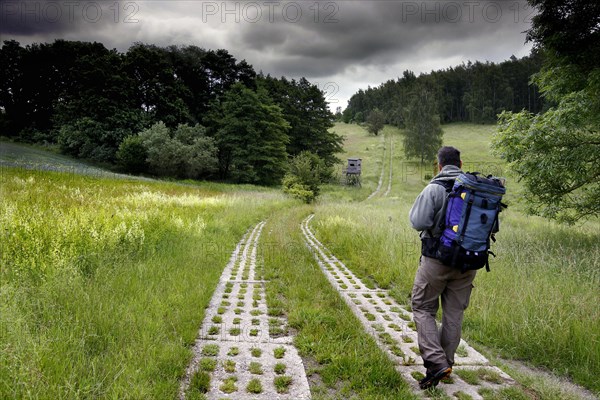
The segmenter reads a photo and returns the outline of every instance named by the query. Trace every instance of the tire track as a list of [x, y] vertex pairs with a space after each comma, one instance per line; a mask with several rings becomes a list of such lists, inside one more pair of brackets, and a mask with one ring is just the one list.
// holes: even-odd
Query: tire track
[[280, 310], [269, 310], [265, 298], [265, 284], [258, 266], [257, 253], [260, 236], [266, 222], [261, 222], [245, 234], [234, 250], [228, 263], [224, 270], [207, 310], [193, 349], [193, 357], [181, 382], [178, 399], [183, 400], [193, 391], [194, 398], [203, 393], [207, 399], [267, 400], [276, 399], [286, 400], [310, 399], [311, 395], [302, 360], [292, 343], [293, 337], [289, 335], [286, 320], [280, 316]]
[[377, 194], [378, 194], [381, 189], [383, 182], [384, 173], [385, 169], [385, 164], [386, 148], [385, 137], [382, 137], [382, 141], [384, 145], [383, 151], [382, 162], [382, 167], [379, 179], [378, 184], [374, 192], [373, 192], [368, 196], [366, 200], [368, 200], [372, 198]]
[[389, 170], [388, 186], [386, 191], [383, 196], [386, 197], [388, 196], [390, 192], [392, 187], [393, 169], [393, 157], [394, 139], [392, 135], [390, 135], [390, 149]]
[[[352, 310], [369, 334], [374, 337], [379, 346], [395, 364], [398, 371], [417, 394], [428, 394], [418, 389], [418, 382], [423, 372], [423, 362], [418, 353], [417, 336], [410, 307], [398, 304], [385, 290], [368, 288], [332, 253], [318, 240], [310, 228], [310, 223], [315, 214], [308, 216], [302, 223], [301, 228], [306, 242], [325, 276]], [[450, 381], [439, 384], [438, 389], [451, 396], [466, 395], [473, 399], [483, 399], [480, 390], [497, 390], [515, 384], [514, 380], [498, 368], [491, 365], [485, 357], [461, 340]]]

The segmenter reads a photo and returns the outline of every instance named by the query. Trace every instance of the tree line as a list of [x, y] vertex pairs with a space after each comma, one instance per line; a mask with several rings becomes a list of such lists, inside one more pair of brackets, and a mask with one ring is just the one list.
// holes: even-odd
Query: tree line
[[63, 152], [81, 158], [118, 165], [125, 171], [195, 179], [215, 179], [269, 185], [279, 183], [287, 170], [289, 159], [305, 151], [316, 155], [329, 167], [337, 161], [335, 154], [341, 151], [342, 138], [328, 130], [333, 126], [333, 116], [329, 110], [323, 92], [304, 78], [297, 80], [260, 75], [244, 60], [238, 61], [226, 50], [208, 50], [193, 46], [160, 46], [136, 43], [124, 53], [107, 49], [102, 43], [61, 40], [24, 46], [10, 39], [0, 49], [0, 129], [2, 134], [22, 141], [58, 144]]
[[381, 111], [387, 124], [404, 127], [410, 102], [416, 96], [421, 96], [422, 90], [430, 93], [431, 99], [441, 123], [460, 122], [483, 123], [495, 123], [499, 113], [506, 110], [518, 112], [524, 109], [534, 113], [539, 112], [546, 106], [537, 86], [530, 83], [531, 76], [540, 71], [544, 57], [542, 52], [533, 51], [530, 55], [519, 59], [513, 56], [503, 63], [481, 62], [472, 62], [418, 76], [410, 71], [405, 71], [402, 76], [394, 80], [389, 80], [374, 88], [361, 89], [350, 98], [348, 106], [344, 111], [337, 114], [338, 119], [348, 123], [352, 122], [361, 123], [367, 121], [371, 112], [376, 109]]

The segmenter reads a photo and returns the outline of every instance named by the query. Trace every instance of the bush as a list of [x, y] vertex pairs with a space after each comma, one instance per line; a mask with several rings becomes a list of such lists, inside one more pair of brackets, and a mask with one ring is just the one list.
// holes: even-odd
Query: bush
[[186, 125], [179, 125], [172, 134], [164, 123], [160, 122], [139, 134], [141, 141], [147, 152], [146, 161], [152, 173], [161, 176], [195, 179], [205, 177], [217, 170], [217, 149], [213, 139], [205, 135], [205, 128], [199, 125], [193, 127]]
[[282, 182], [284, 192], [302, 200], [307, 203], [313, 202], [319, 194], [320, 190], [320, 186], [323, 181], [330, 179], [332, 172], [331, 168], [326, 167], [325, 162], [316, 155], [309, 152], [302, 152], [290, 161], [289, 171], [284, 178]]
[[125, 171], [133, 173], [138, 173], [147, 171], [148, 167], [146, 160], [148, 156], [148, 153], [141, 137], [136, 135], [127, 137], [124, 140], [120, 145], [116, 155], [118, 163]]
[[284, 177], [283, 182], [283, 191], [288, 194], [303, 201], [308, 204], [314, 201], [317, 195], [307, 186], [300, 183], [299, 178], [295, 176], [289, 174]]

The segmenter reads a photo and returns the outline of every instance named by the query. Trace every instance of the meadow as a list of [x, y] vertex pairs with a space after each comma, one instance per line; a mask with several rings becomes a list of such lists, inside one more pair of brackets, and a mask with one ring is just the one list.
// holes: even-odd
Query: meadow
[[[489, 145], [495, 127], [463, 124], [444, 125], [444, 143], [458, 147], [462, 153], [465, 170], [496, 174], [507, 178], [509, 208], [501, 214], [501, 231], [492, 250], [499, 256], [491, 260], [491, 273], [481, 271], [476, 279], [470, 307], [465, 315], [464, 334], [466, 340], [493, 355], [524, 361], [529, 364], [567, 377], [599, 394], [600, 388], [597, 377], [600, 373], [600, 268], [600, 221], [594, 220], [574, 226], [563, 225], [537, 217], [528, 216], [523, 213], [519, 194], [523, 189], [507, 169], [503, 162], [490, 154]], [[394, 158], [394, 179], [391, 194], [361, 203], [324, 201], [316, 208], [314, 226], [320, 239], [357, 274], [373, 286], [389, 289], [400, 303], [408, 301], [420, 254], [420, 244], [417, 232], [410, 227], [408, 212], [415, 198], [430, 178], [431, 167], [416, 168], [414, 160], [405, 160], [399, 139]], [[369, 138], [357, 127], [352, 139], [352, 156], [377, 142], [377, 138]], [[344, 190], [331, 188], [328, 198], [345, 197]], [[398, 129], [387, 134], [401, 135]], [[533, 387], [538, 391], [544, 392], [542, 387]]]
[[[407, 304], [420, 253], [418, 234], [408, 225], [408, 209], [433, 172], [433, 166], [423, 166], [403, 156], [401, 131], [388, 126], [379, 137], [369, 136], [360, 126], [339, 124], [334, 129], [346, 137], [343, 158], [363, 157], [362, 187], [326, 185], [317, 204], [303, 205], [282, 195], [280, 189], [193, 182], [138, 181], [126, 178], [2, 167], [0, 177], [1, 272], [0, 283], [0, 398], [109, 398], [156, 399], [175, 398], [208, 302], [233, 249], [247, 229], [263, 219], [267, 221], [259, 250], [264, 270], [268, 308], [278, 309], [286, 316], [305, 364], [313, 399], [409, 399], [414, 397], [393, 364], [377, 346], [320, 271], [302, 237], [299, 222], [314, 212], [313, 227], [319, 239], [369, 286], [388, 289], [400, 303]], [[465, 315], [464, 338], [518, 379], [528, 397], [543, 399], [577, 398], [546, 382], [515, 371], [501, 360], [516, 360], [569, 378], [599, 395], [600, 353], [600, 285], [599, 221], [591, 221], [572, 227], [525, 215], [519, 200], [522, 188], [502, 162], [489, 153], [492, 126], [455, 124], [444, 126], [445, 143], [460, 147], [466, 168], [507, 177], [509, 209], [503, 212], [491, 272], [479, 272], [470, 306]], [[389, 148], [393, 141], [391, 192], [384, 194], [389, 183]], [[375, 190], [382, 175], [381, 193], [366, 201]]]
[[294, 203], [276, 192], [252, 187], [241, 188], [207, 184], [200, 187], [160, 182], [139, 182], [123, 179], [110, 179], [64, 173], [2, 168], [0, 185], [2, 189], [0, 218], [2, 250], [0, 280], [0, 398], [74, 399], [79, 398], [175, 398], [182, 374], [191, 356], [190, 346], [195, 340], [206, 306], [235, 244], [247, 229], [274, 211]]

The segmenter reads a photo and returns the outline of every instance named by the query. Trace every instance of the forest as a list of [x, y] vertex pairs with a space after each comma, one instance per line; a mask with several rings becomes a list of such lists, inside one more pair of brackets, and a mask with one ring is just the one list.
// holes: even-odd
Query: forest
[[123, 171], [181, 178], [222, 180], [241, 183], [278, 184], [285, 172], [289, 158], [305, 151], [316, 155], [329, 166], [337, 161], [335, 154], [341, 150], [341, 137], [328, 131], [334, 121], [322, 92], [305, 79], [292, 80], [259, 74], [245, 60], [239, 61], [226, 50], [207, 50], [194, 46], [171, 46], [164, 48], [149, 44], [136, 43], [125, 53], [107, 49], [102, 43], [59, 40], [24, 46], [10, 39], [0, 49], [0, 130], [3, 135], [19, 141], [58, 145], [65, 154], [110, 165], [118, 165]]
[[514, 55], [508, 60], [500, 63], [472, 61], [456, 66], [417, 76], [411, 71], [404, 71], [401, 77], [383, 83], [377, 87], [359, 91], [351, 97], [348, 107], [337, 117], [345, 122], [355, 122], [360, 123], [366, 121], [371, 111], [377, 109], [382, 110], [386, 123], [402, 127], [406, 118], [406, 107], [412, 97], [423, 90], [433, 94], [435, 107], [442, 123], [460, 122], [481, 123], [496, 123], [497, 115], [506, 110], [517, 112], [524, 110], [537, 113], [544, 109], [545, 104], [538, 87], [531, 83], [532, 76], [540, 71], [544, 60], [543, 51], [535, 50], [528, 56], [518, 59]]

